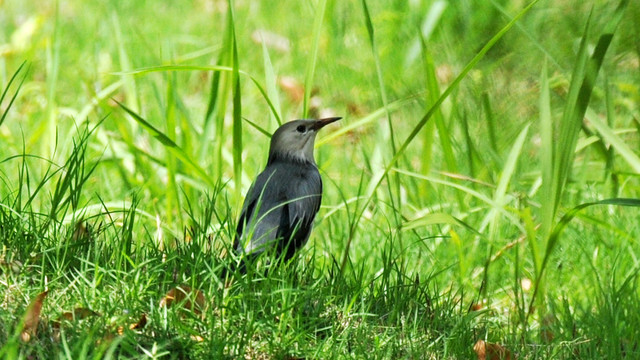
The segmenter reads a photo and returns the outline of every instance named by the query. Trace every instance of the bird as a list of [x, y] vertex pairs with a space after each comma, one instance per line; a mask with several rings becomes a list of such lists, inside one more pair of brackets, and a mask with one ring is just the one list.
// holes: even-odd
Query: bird
[[278, 260], [285, 262], [293, 257], [297, 251], [309, 240], [315, 217], [319, 210], [322, 197], [322, 180], [314, 158], [314, 143], [318, 131], [327, 125], [340, 120], [341, 116], [328, 118], [293, 120], [282, 125], [272, 134], [266, 167], [257, 177], [247, 193], [238, 222], [234, 239], [233, 250], [240, 259], [239, 272], [246, 272], [245, 263], [266, 252], [272, 252]]

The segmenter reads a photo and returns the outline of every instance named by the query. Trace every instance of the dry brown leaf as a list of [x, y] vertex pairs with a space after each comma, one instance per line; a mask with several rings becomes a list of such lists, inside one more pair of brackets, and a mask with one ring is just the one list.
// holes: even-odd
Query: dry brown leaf
[[362, 105], [352, 101], [348, 101], [346, 105], [347, 105], [347, 112], [355, 117], [362, 117], [365, 113], [366, 111]]
[[298, 82], [294, 77], [284, 76], [279, 78], [279, 84], [280, 88], [284, 91], [293, 102], [298, 103], [302, 101], [304, 97], [304, 89], [303, 85]]
[[542, 321], [542, 326], [540, 332], [540, 337], [543, 342], [548, 344], [553, 341], [555, 337], [554, 333], [552, 329], [555, 322], [555, 317], [551, 314], [547, 314]]
[[71, 321], [84, 319], [90, 316], [99, 316], [100, 314], [93, 311], [91, 309], [79, 307], [75, 309], [71, 312], [66, 312], [62, 314], [54, 321], [52, 321], [52, 336], [55, 341], [60, 341], [60, 331], [61, 323], [63, 320], [71, 322]]
[[71, 321], [77, 320], [81, 320], [91, 316], [100, 316], [100, 314], [88, 308], [79, 307], [70, 312], [65, 312], [58, 317], [56, 321], [52, 321], [52, 327], [58, 330], [61, 324], [62, 320]]
[[44, 300], [48, 292], [49, 291], [44, 291], [36, 296], [36, 298], [32, 301], [28, 307], [26, 312], [23, 318], [23, 326], [21, 334], [21, 338], [23, 342], [29, 342], [32, 336], [36, 335], [41, 312]]
[[175, 304], [181, 304], [185, 309], [193, 311], [196, 314], [200, 315], [205, 308], [206, 302], [204, 295], [201, 291], [185, 285], [181, 285], [174, 288], [169, 291], [160, 302], [160, 307], [165, 307], [169, 308]]
[[147, 322], [147, 318], [145, 313], [144, 312], [138, 322], [130, 325], [129, 328], [129, 329], [134, 330], [140, 330], [144, 328], [146, 326]]
[[479, 360], [511, 360], [512, 356], [511, 352], [506, 348], [498, 344], [492, 343], [488, 343], [482, 340], [478, 340], [473, 348], [476, 353]]
[[100, 314], [88, 308], [78, 307], [79, 308], [75, 308], [72, 312], [66, 312], [61, 315], [59, 319], [62, 319], [70, 321], [75, 320], [81, 320], [91, 316], [100, 316]]
[[204, 340], [204, 338], [198, 335], [190, 335], [190, 339], [193, 341], [199, 342], [203, 342]]
[[[96, 340], [96, 345], [100, 345], [105, 343], [109, 343], [115, 339], [116, 337], [116, 336], [113, 332], [109, 331], [108, 333], [107, 331], [101, 339]], [[124, 329], [121, 330], [124, 331]]]

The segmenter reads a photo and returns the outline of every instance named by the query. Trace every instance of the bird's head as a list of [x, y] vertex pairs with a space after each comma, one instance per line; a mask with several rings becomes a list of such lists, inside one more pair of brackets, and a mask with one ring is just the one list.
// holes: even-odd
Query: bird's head
[[296, 161], [315, 163], [313, 152], [315, 138], [318, 131], [325, 126], [336, 121], [341, 119], [341, 117], [332, 117], [315, 120], [294, 120], [286, 123], [279, 127], [272, 136], [271, 141], [269, 155], [269, 163], [278, 159], [290, 159]]

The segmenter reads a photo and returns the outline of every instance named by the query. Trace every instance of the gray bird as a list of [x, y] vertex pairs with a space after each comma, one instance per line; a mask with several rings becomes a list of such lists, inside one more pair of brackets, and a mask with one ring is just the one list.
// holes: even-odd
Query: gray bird
[[[315, 120], [294, 120], [280, 126], [272, 136], [266, 168], [260, 173], [251, 187], [245, 199], [242, 212], [238, 221], [234, 245], [235, 252], [247, 258], [253, 258], [266, 251], [274, 251], [276, 256], [286, 261], [292, 257], [296, 251], [306, 243], [310, 235], [314, 219], [320, 207], [322, 194], [322, 181], [314, 159], [314, 144], [317, 133], [323, 127], [340, 119], [340, 116]], [[240, 270], [244, 272], [244, 261]]]

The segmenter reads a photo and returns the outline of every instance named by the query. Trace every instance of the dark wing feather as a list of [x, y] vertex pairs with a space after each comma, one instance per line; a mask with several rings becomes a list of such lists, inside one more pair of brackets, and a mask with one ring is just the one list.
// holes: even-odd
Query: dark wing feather
[[234, 249], [239, 253], [243, 252], [256, 254], [264, 251], [276, 245], [278, 253], [285, 251], [285, 258], [289, 258], [308, 240], [315, 216], [320, 206], [322, 190], [321, 179], [316, 167], [312, 164], [304, 164], [284, 162], [276, 162], [269, 165], [258, 177], [248, 193], [243, 211], [238, 222]]
[[280, 244], [281, 245], [280, 252], [285, 251], [285, 258], [287, 259], [293, 256], [296, 251], [306, 243], [310, 235], [315, 217], [320, 207], [322, 192], [322, 184], [320, 176], [315, 166], [311, 167], [299, 169], [295, 177], [296, 181], [286, 188], [286, 197], [289, 201], [283, 215], [278, 233], [278, 237], [284, 239]]
[[280, 217], [278, 213], [281, 209], [276, 206], [281, 201], [277, 196], [276, 181], [275, 179], [276, 169], [268, 167], [259, 175], [247, 194], [243, 207], [243, 210], [238, 222], [234, 247], [237, 253], [250, 252], [258, 253], [265, 250], [264, 246], [260, 250], [255, 250], [256, 248], [274, 240]]

